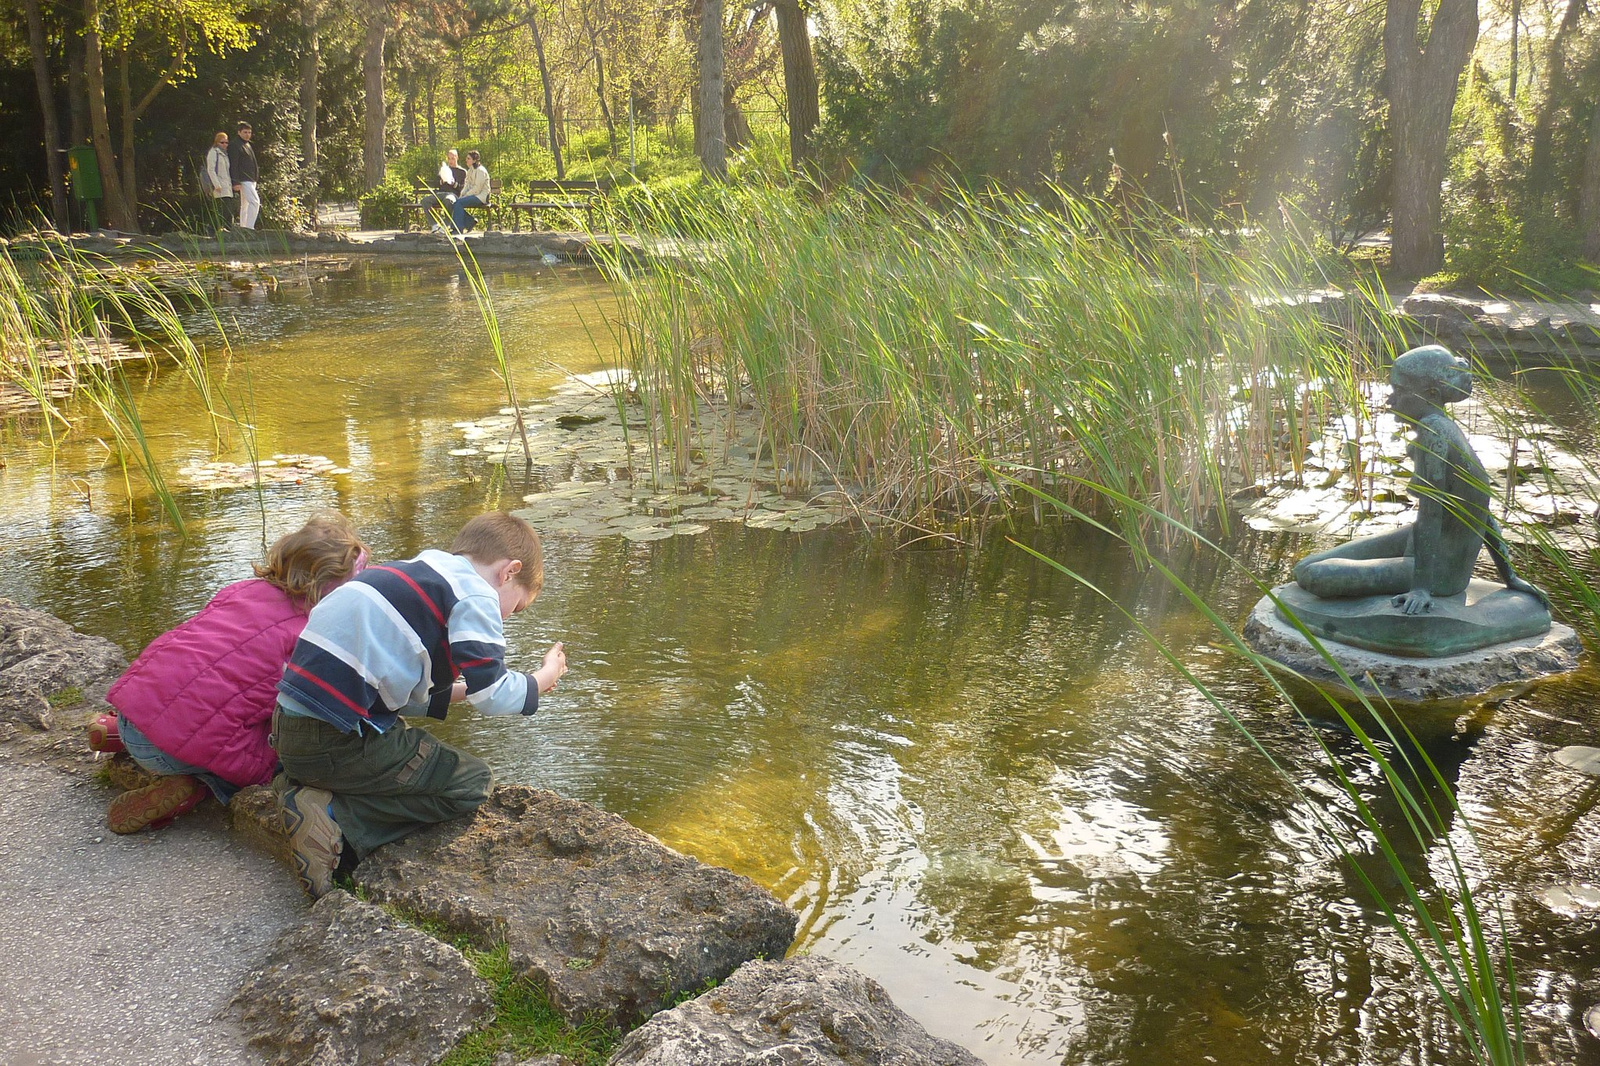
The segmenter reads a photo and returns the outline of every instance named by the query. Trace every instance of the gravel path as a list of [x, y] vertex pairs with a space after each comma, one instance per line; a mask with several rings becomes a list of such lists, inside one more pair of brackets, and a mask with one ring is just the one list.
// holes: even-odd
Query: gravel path
[[113, 790], [78, 775], [0, 754], [0, 1066], [91, 1064], [98, 1066], [228, 1066], [263, 1062], [231, 1028], [213, 1019], [247, 969], [259, 963], [280, 931], [305, 912], [306, 903], [290, 873], [225, 828], [222, 808], [211, 802], [166, 830], [120, 838], [105, 829], [103, 818]]

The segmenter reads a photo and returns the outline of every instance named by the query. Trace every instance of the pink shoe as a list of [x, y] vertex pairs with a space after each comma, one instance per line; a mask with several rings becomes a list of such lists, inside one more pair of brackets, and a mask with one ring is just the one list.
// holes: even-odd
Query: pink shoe
[[178, 817], [191, 811], [210, 793], [207, 787], [192, 775], [175, 775], [161, 778], [156, 784], [126, 793], [112, 801], [108, 809], [107, 824], [112, 831], [119, 834], [131, 834], [146, 828], [158, 829], [170, 824]]
[[97, 715], [88, 724], [88, 745], [94, 752], [119, 753], [126, 750], [120, 738], [119, 721], [118, 717], [114, 712]]

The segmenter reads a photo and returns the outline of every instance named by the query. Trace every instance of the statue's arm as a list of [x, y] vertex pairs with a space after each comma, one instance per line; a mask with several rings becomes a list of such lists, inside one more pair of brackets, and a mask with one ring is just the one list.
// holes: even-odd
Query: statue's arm
[[1406, 615], [1430, 611], [1436, 571], [1441, 562], [1443, 526], [1449, 482], [1448, 439], [1425, 422], [1419, 425], [1417, 439], [1413, 447], [1414, 467], [1412, 479], [1412, 494], [1418, 499], [1418, 515], [1413, 527], [1414, 570], [1411, 591], [1395, 596], [1392, 602]]
[[1510, 589], [1535, 596], [1548, 610], [1551, 605], [1547, 594], [1541, 589], [1517, 575], [1511, 562], [1508, 548], [1504, 540], [1500, 526], [1493, 516], [1488, 515], [1485, 536], [1485, 545], [1493, 560], [1502, 583]]

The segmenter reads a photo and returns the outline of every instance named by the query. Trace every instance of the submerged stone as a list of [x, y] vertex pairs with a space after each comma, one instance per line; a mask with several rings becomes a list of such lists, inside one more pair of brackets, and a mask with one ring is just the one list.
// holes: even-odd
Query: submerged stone
[[623, 1040], [609, 1066], [738, 1066], [755, 1063], [849, 1066], [871, 1063], [883, 1066], [979, 1066], [981, 1060], [958, 1045], [932, 1036], [894, 1004], [882, 987], [854, 969], [827, 958], [813, 955], [781, 961], [749, 962], [722, 985], [657, 1016]]
[[1600, 776], [1600, 748], [1575, 745], [1562, 748], [1551, 755], [1555, 762], [1574, 770], [1593, 776]]
[[1527, 637], [1541, 636], [1551, 628], [1550, 612], [1535, 596], [1480, 579], [1473, 579], [1464, 593], [1449, 597], [1435, 597], [1430, 610], [1410, 616], [1402, 612], [1387, 594], [1345, 599], [1319, 597], [1290, 582], [1274, 589], [1279, 617], [1291, 621], [1289, 611], [1314, 635], [1349, 645], [1399, 656], [1432, 657], [1455, 655]]

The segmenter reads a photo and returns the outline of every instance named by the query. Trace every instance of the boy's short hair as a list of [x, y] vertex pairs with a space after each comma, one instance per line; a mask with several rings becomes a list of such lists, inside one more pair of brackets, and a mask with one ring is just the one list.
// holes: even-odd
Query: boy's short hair
[[450, 553], [467, 556], [478, 562], [488, 564], [503, 559], [519, 560], [523, 568], [516, 576], [517, 583], [535, 594], [542, 590], [543, 572], [542, 544], [538, 534], [525, 520], [505, 512], [489, 512], [474, 517], [463, 526], [451, 545]]

